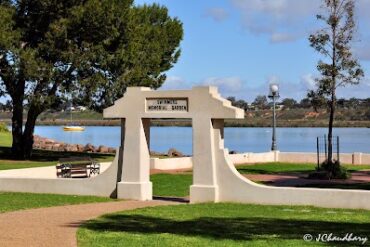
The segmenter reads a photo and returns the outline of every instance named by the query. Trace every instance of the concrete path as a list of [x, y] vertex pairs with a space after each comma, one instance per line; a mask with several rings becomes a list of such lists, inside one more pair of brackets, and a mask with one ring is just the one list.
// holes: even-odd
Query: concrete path
[[143, 202], [137, 201], [126, 201], [75, 205], [25, 210], [5, 213], [0, 214], [0, 247], [7, 247], [62, 247], [77, 246], [76, 233], [78, 227], [87, 220], [95, 218], [103, 214], [126, 210], [162, 205], [168, 205], [179, 204], [174, 202], [156, 200]]

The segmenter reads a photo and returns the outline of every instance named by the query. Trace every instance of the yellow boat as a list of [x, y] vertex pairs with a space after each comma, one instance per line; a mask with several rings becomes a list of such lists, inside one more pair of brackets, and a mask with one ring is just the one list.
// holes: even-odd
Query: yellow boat
[[78, 126], [64, 126], [63, 129], [65, 131], [84, 131], [85, 129], [84, 127]]

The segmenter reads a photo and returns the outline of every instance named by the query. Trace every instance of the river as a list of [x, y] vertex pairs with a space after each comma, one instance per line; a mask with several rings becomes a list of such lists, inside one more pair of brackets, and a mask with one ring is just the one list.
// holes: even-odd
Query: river
[[[35, 130], [35, 134], [68, 143], [81, 144], [85, 144], [90, 143], [97, 146], [102, 145], [113, 147], [117, 147], [120, 142], [120, 127], [94, 126], [87, 126], [84, 132], [64, 132], [61, 126], [36, 126]], [[271, 146], [271, 137], [272, 133], [271, 128], [225, 128], [225, 145], [229, 150], [233, 150], [239, 152], [265, 152], [269, 150]], [[278, 150], [288, 152], [316, 152], [316, 136], [322, 136], [327, 133], [327, 128], [277, 128], [277, 142]], [[169, 148], [173, 147], [189, 155], [192, 153], [192, 127], [151, 127], [151, 139], [150, 148], [155, 151], [162, 152], [166, 152]], [[370, 128], [334, 128], [334, 135], [340, 136], [340, 152], [346, 153], [359, 152], [370, 153]]]

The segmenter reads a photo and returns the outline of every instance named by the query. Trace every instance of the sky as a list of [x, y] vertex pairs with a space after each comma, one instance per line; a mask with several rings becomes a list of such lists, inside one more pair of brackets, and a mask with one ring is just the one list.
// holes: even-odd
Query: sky
[[[168, 8], [170, 16], [176, 17], [183, 23], [184, 33], [184, 38], [181, 44], [181, 57], [171, 70], [167, 72], [167, 80], [159, 90], [188, 89], [194, 86], [205, 85], [217, 86], [224, 97], [232, 96], [252, 102], [257, 95], [267, 95], [269, 83], [278, 83], [280, 88], [280, 94], [282, 98], [294, 98], [299, 100], [306, 96], [307, 91], [315, 86], [314, 78], [319, 76], [316, 68], [317, 62], [321, 57], [309, 45], [308, 36], [322, 27], [316, 19], [316, 14], [320, 12], [322, 0], [135, 0], [136, 5], [157, 3]], [[351, 98], [351, 97], [366, 98], [370, 97], [370, 13], [370, 0], [356, 0], [356, 13], [357, 31], [353, 47], [353, 52], [360, 62], [365, 72], [365, 77], [359, 85], [346, 87], [338, 90], [338, 97]]]

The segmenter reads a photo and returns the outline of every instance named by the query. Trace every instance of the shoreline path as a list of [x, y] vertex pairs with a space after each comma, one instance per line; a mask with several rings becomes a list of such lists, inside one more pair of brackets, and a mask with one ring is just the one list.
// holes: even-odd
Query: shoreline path
[[0, 213], [0, 246], [11, 247], [57, 247], [61, 246], [66, 247], [73, 247], [77, 246], [77, 242], [76, 233], [79, 226], [87, 220], [95, 218], [104, 214], [127, 210], [132, 210], [138, 208], [150, 207], [164, 205], [173, 205], [178, 203], [169, 201], [159, 200], [151, 201], [123, 201], [72, 205], [33, 209], [24, 210], [5, 213]]

